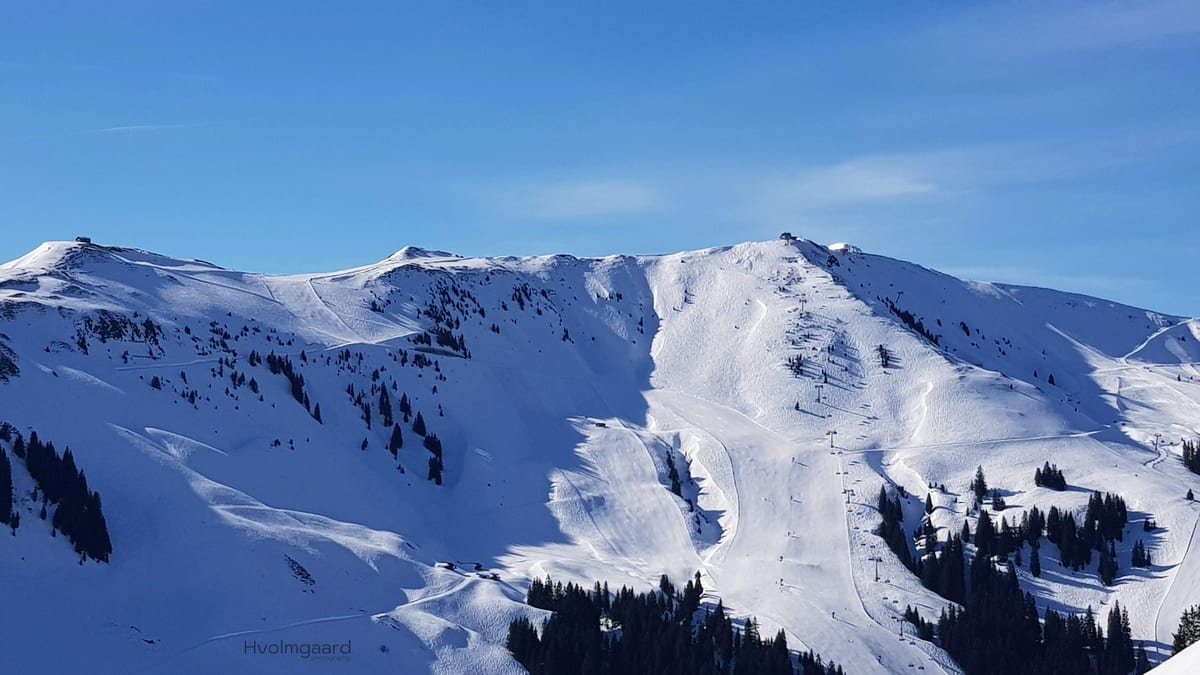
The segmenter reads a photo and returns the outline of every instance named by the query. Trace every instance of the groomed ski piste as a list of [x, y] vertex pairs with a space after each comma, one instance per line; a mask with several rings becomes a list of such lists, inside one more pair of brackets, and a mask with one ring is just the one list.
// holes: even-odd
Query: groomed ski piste
[[[1200, 482], [1180, 461], [1180, 440], [1200, 433], [1200, 323], [1093, 298], [1042, 289], [963, 281], [909, 263], [802, 240], [760, 242], [660, 256], [468, 258], [409, 247], [374, 265], [333, 273], [279, 277], [238, 272], [132, 249], [53, 241], [0, 268], [0, 355], [16, 372], [0, 382], [0, 420], [71, 450], [102, 502], [114, 548], [110, 563], [84, 562], [38, 516], [32, 480], [7, 443], [21, 524], [14, 537], [0, 536], [0, 573], [7, 599], [0, 620], [8, 664], [50, 673], [82, 669], [131, 673], [328, 672], [332, 659], [258, 653], [269, 643], [350, 643], [344, 672], [523, 673], [504, 647], [509, 621], [524, 614], [539, 623], [547, 614], [522, 603], [532, 577], [652, 590], [664, 573], [680, 584], [699, 570], [708, 598], [740, 617], [755, 615], [767, 636], [782, 628], [794, 650], [813, 650], [852, 673], [959, 672], [951, 659], [900, 621], [907, 605], [933, 621], [947, 604], [904, 568], [874, 531], [881, 521], [874, 502], [882, 484], [907, 489], [906, 529], [918, 524], [929, 492], [941, 537], [960, 530], [972, 498], [967, 487], [978, 465], [1006, 498], [1010, 522], [1031, 506], [1082, 509], [1093, 490], [1118, 492], [1130, 506], [1129, 534], [1118, 545], [1118, 581], [1104, 587], [1093, 568], [1072, 574], [1044, 547], [1041, 579], [1022, 566], [1016, 572], [1041, 609], [1102, 615], [1118, 600], [1155, 664], [1166, 658], [1181, 612], [1200, 600], [1197, 505], [1182, 498]], [[404, 393], [444, 445], [444, 485], [427, 480], [428, 453], [408, 422], [395, 459], [377, 409], [369, 429], [353, 392], [370, 392], [386, 386], [394, 403]], [[293, 398], [287, 378], [246, 362], [251, 351], [290, 358], [322, 420]], [[154, 323], [159, 335], [80, 330], [88, 317]], [[1048, 460], [1064, 470], [1070, 487], [1064, 493], [1033, 486], [1033, 472]], [[1154, 559], [1150, 569], [1129, 567], [1129, 549], [1141, 538]], [[423, 344], [419, 338], [446, 326], [462, 345]], [[891, 307], [917, 318], [938, 343], [910, 328]], [[680, 472], [680, 496], [669, 490], [668, 455]], [[259, 394], [230, 381], [238, 373], [257, 381]]]

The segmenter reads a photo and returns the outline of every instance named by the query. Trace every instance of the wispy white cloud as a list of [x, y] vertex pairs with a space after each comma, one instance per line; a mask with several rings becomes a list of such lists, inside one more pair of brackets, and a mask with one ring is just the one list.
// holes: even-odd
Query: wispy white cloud
[[218, 121], [209, 122], [140, 124], [119, 125], [71, 131], [33, 135], [2, 140], [14, 142], [39, 141], [51, 139], [81, 137], [112, 134], [129, 134], [189, 129], [217, 126], [223, 123]]
[[96, 133], [129, 133], [159, 131], [205, 127], [217, 124], [216, 122], [199, 122], [195, 123], [174, 123], [142, 124], [122, 125], [106, 127], [93, 130]]
[[661, 212], [669, 207], [670, 201], [661, 189], [645, 181], [623, 180], [597, 180], [567, 181], [513, 186], [497, 194], [506, 211], [518, 217], [548, 220], [588, 219], [594, 217], [635, 215]]
[[907, 158], [891, 159], [859, 159], [828, 166], [803, 170], [791, 176], [768, 180], [762, 187], [769, 197], [811, 206], [832, 205], [870, 201], [902, 199], [936, 193], [940, 189], [920, 163]]
[[1096, 295], [1117, 294], [1133, 289], [1142, 289], [1151, 287], [1152, 283], [1147, 279], [1125, 276], [1055, 273], [1044, 269], [1008, 266], [958, 266], [938, 266], [939, 270], [962, 279], [1043, 287]]
[[739, 216], [754, 222], [788, 223], [812, 214], [825, 214], [859, 206], [933, 197], [945, 189], [935, 177], [930, 159], [922, 156], [907, 157], [863, 158], [764, 177], [749, 183]]
[[1055, 53], [1074, 52], [1120, 48], [1157, 46], [1180, 40], [1200, 39], [1200, 11], [1193, 0], [1158, 0], [1144, 2], [1064, 3], [1002, 4], [971, 11], [935, 25], [914, 37], [917, 44], [937, 44], [942, 49], [954, 49], [958, 55], [995, 56], [1006, 58], [1033, 58]]
[[[1017, 141], [958, 146], [920, 152], [850, 158], [838, 163], [800, 168], [792, 171], [736, 178], [730, 184], [743, 186], [739, 216], [752, 222], [782, 223], [859, 213], [882, 206], [937, 203], [1021, 185], [1064, 185], [1154, 159], [1161, 148], [1152, 136], [1119, 136], [1097, 140], [1075, 141]], [[1177, 145], [1192, 142], [1186, 130], [1170, 136]]]

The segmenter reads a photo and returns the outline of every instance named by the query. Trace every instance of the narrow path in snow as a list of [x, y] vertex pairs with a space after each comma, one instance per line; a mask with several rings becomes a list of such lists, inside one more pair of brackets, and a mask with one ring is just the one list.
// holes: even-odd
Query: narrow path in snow
[[234, 292], [246, 294], [266, 300], [273, 300], [273, 298], [255, 292], [244, 286], [240, 286], [220, 283], [205, 277], [222, 275], [239, 276], [246, 278], [263, 278], [221, 269], [213, 269], [208, 271], [196, 270], [183, 270], [154, 264], [149, 262], [133, 260], [114, 254], [110, 254], [116, 259], [123, 263], [133, 266], [151, 268], [172, 275], [177, 275], [196, 282], [218, 287]]
[[[361, 341], [361, 337], [347, 326], [326, 304], [315, 291], [307, 277], [269, 277], [264, 280], [270, 288], [271, 294], [279, 304], [296, 319], [298, 327], [325, 338], [326, 342], [333, 344], [351, 341]], [[341, 326], [347, 332], [337, 333], [326, 329], [325, 327]]]
[[[849, 499], [842, 501], [843, 515], [843, 529], [847, 545], [846, 553], [848, 569], [853, 569], [855, 564], [852, 551], [853, 541], [850, 529], [851, 515], [849, 509]], [[854, 590], [854, 594], [863, 614], [867, 616], [879, 627], [890, 632], [890, 628], [873, 615], [867, 607], [855, 576], [850, 573], [850, 579]], [[842, 494], [847, 494], [846, 476], [847, 472], [843, 463], [843, 453], [839, 450], [836, 455], [841, 489]], [[930, 654], [925, 654], [938, 670], [944, 674], [948, 673], [944, 666]]]
[[1163, 327], [1153, 333], [1145, 339], [1142, 343], [1126, 354], [1122, 356], [1119, 360], [1124, 363], [1141, 351], [1147, 348], [1151, 342], [1167, 332], [1182, 325], [1186, 325], [1190, 321], [1184, 320], [1168, 326]]
[[310, 291], [317, 301], [335, 321], [338, 324], [346, 330], [348, 334], [354, 336], [357, 340], [362, 341], [362, 337], [344, 321], [340, 314], [334, 310], [332, 306], [327, 302], [324, 299], [317, 290], [312, 278], [307, 278], [306, 283]]
[[468, 577], [448, 589], [427, 595], [417, 596], [399, 605], [383, 611], [370, 612], [365, 610], [350, 614], [320, 617], [260, 628], [247, 629], [214, 635], [169, 655], [159, 662], [136, 672], [150, 672], [162, 670], [171, 662], [188, 653], [202, 648], [208, 645], [236, 638], [243, 638], [247, 636], [267, 634], [305, 626], [360, 620], [371, 620], [375, 617], [385, 615], [405, 607], [415, 606], [452, 595], [460, 591], [473, 582], [473, 578]]
[[[1200, 566], [1193, 554], [1200, 550], [1200, 546], [1197, 546], [1197, 537], [1200, 532], [1200, 516], [1194, 522], [1187, 546], [1180, 561], [1176, 567], [1174, 575], [1156, 610], [1153, 628], [1153, 632], [1156, 642], [1169, 648], [1172, 644], [1172, 638], [1175, 627], [1169, 626], [1164, 636], [1160, 622], [1164, 608], [1172, 598], [1172, 593], [1176, 583], [1181, 576], [1185, 576], [1194, 586], [1200, 583], [1200, 569], [1192, 570]], [[1189, 598], [1178, 608], [1181, 612], [1183, 608], [1189, 605], [1195, 598], [1189, 594]], [[1155, 644], [1156, 651], [1161, 645]], [[1163, 656], [1170, 656], [1169, 652]]]
[[353, 614], [321, 617], [257, 629], [249, 629], [221, 634], [210, 637], [178, 651], [166, 657], [160, 661], [136, 672], [144, 673], [157, 672], [171, 672], [168, 668], [170, 663], [187, 654], [211, 644], [235, 638], [257, 635], [281, 631], [304, 626], [365, 619], [369, 620], [378, 613], [363, 612]]

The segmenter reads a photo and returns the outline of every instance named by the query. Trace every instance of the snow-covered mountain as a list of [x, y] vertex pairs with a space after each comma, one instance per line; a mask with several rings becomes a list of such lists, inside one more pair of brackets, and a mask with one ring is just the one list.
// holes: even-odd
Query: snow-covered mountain
[[[896, 637], [906, 605], [934, 620], [947, 602], [921, 585], [877, 536], [879, 486], [904, 487], [907, 530], [917, 525], [928, 492], [939, 537], [978, 525], [967, 487], [979, 465], [1008, 502], [1003, 514], [1015, 525], [1029, 507], [1083, 509], [1093, 490], [1119, 493], [1129, 506], [1129, 535], [1115, 545], [1120, 568], [1113, 586], [1103, 586], [1095, 570], [1065, 571], [1045, 546], [1040, 579], [1023, 564], [1015, 572], [1041, 608], [1076, 614], [1120, 602], [1155, 662], [1165, 657], [1182, 610], [1200, 600], [1197, 504], [1183, 497], [1200, 482], [1180, 461], [1180, 441], [1200, 433], [1200, 323], [1098, 299], [1037, 288], [970, 282], [852, 248], [789, 239], [658, 256], [467, 258], [409, 247], [374, 265], [326, 274], [266, 277], [127, 248], [55, 241], [0, 267], [0, 420], [70, 451], [103, 505], [113, 551], [108, 564], [85, 560], [41, 517], [33, 479], [7, 439], [19, 525], [13, 537], [0, 536], [0, 573], [6, 600], [0, 619], [7, 661], [47, 672], [301, 672], [328, 668], [335, 657], [346, 672], [523, 672], [503, 646], [510, 619], [546, 615], [522, 602], [533, 577], [651, 590], [664, 573], [681, 582], [699, 571], [707, 593], [738, 615], [754, 615], [770, 634], [782, 627], [794, 649], [813, 649], [852, 672], [959, 671], [946, 653], [926, 641]], [[279, 642], [346, 644], [349, 652], [320, 659], [258, 652]], [[1034, 486], [1034, 470], [1049, 461], [1065, 471], [1067, 491]], [[1130, 550], [1139, 539], [1153, 557], [1150, 568], [1129, 567]], [[417, 412], [439, 449], [412, 429]]]

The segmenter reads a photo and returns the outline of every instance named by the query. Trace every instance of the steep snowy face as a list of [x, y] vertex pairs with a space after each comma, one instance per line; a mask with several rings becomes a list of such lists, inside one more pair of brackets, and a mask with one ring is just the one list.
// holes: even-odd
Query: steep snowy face
[[[1197, 432], [1197, 323], [1054, 291], [965, 282], [903, 262], [802, 240], [754, 243], [660, 256], [471, 258], [407, 247], [377, 264], [331, 273], [269, 277], [129, 249], [54, 242], [0, 268], [0, 417], [27, 441], [33, 432], [71, 455], [102, 503], [114, 551], [108, 563], [84, 562], [40, 514], [45, 491], [6, 438], [20, 525], [0, 550], [0, 577], [17, 580], [9, 604], [31, 609], [0, 613], [0, 632], [31, 648], [48, 631], [76, 636], [89, 650], [19, 656], [55, 670], [81, 667], [84, 652], [140, 672], [295, 671], [297, 661], [245, 654], [244, 641], [351, 642], [358, 670], [521, 672], [503, 646], [509, 619], [543, 614], [520, 603], [533, 576], [650, 590], [664, 573], [681, 582], [699, 571], [706, 589], [738, 615], [757, 615], [767, 635], [784, 628], [792, 648], [811, 648], [857, 672], [895, 672], [914, 664], [954, 673], [947, 655], [926, 641], [896, 641], [896, 618], [912, 603], [933, 619], [946, 603], [900, 565], [878, 536], [874, 498], [882, 484], [915, 496], [907, 527], [916, 527], [930, 483], [945, 483], [929, 522], [943, 537], [978, 517], [963, 494], [978, 465], [1007, 496], [1010, 518], [1033, 506], [1083, 507], [1091, 490], [1119, 487], [1138, 515], [1156, 518], [1162, 532], [1147, 538], [1162, 569], [1134, 572], [1113, 588], [1061, 574], [1020, 578], [1043, 603], [1078, 611], [1116, 599], [1129, 608], [1137, 639], [1164, 641], [1200, 577], [1187, 553], [1197, 515], [1181, 497], [1197, 481], [1178, 463], [1179, 438]], [[1073, 490], [1062, 494], [1031, 485], [1034, 469], [1049, 459], [1066, 468]], [[63, 612], [83, 601], [95, 612]]]
[[[828, 252], [809, 246], [806, 255], [833, 275], [845, 288], [868, 304], [876, 314], [891, 316], [952, 360], [1002, 374], [1016, 382], [1030, 385], [1085, 421], [1071, 420], [1071, 424], [1098, 427], [1126, 421], [1131, 439], [1141, 443], [1158, 431], [1173, 438], [1187, 432], [1194, 420], [1179, 426], [1160, 417], [1160, 406], [1140, 408], [1125, 401], [1129, 385], [1155, 388], [1154, 398], [1175, 398], [1174, 405], [1188, 405], [1189, 396], [1170, 393], [1169, 379], [1193, 377], [1194, 364], [1200, 361], [1200, 332], [1196, 322], [1095, 298], [1038, 288], [964, 281], [908, 263], [850, 250]], [[1150, 386], [1141, 381], [1151, 373], [1162, 375]]]

